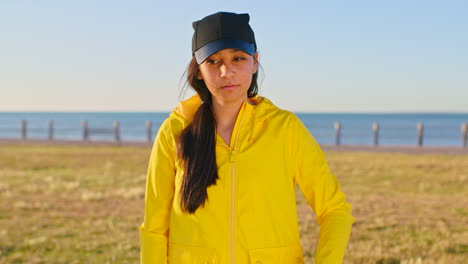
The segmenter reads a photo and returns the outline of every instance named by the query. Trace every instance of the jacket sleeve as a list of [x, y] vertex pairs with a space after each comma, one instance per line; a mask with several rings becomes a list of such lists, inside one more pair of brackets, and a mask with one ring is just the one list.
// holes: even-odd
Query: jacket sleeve
[[167, 119], [162, 125], [157, 134], [152, 150], [149, 163], [147, 176], [145, 200], [145, 210], [144, 221], [140, 228], [140, 256], [141, 264], [167, 263], [167, 248], [169, 229], [169, 222], [174, 192], [175, 164], [175, 147], [171, 140], [171, 134], [165, 131], [171, 131], [166, 127], [170, 124]]
[[354, 222], [352, 215], [352, 208], [350, 204], [346, 202], [345, 194], [341, 191], [338, 180], [330, 171], [325, 158], [321, 150], [319, 145], [300, 120], [295, 115], [291, 123], [292, 127], [292, 153], [295, 163], [295, 181], [302, 191], [309, 204], [315, 212], [317, 221], [320, 226], [320, 233], [315, 255], [315, 264], [328, 263], [342, 263], [350, 235], [352, 223]]

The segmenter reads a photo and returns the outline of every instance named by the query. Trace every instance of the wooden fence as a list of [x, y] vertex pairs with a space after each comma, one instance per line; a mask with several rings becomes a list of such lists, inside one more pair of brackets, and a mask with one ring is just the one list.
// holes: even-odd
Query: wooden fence
[[[106, 128], [93, 128], [89, 126], [87, 121], [83, 120], [81, 125], [82, 129], [82, 140], [89, 141], [92, 135], [109, 135], [113, 137], [114, 141], [118, 143], [121, 142], [120, 121], [114, 121], [112, 127]], [[334, 127], [335, 131], [334, 140], [334, 145], [342, 145], [342, 131], [343, 127], [340, 122], [335, 122]], [[417, 140], [417, 145], [421, 147], [424, 145], [424, 124], [419, 122], [416, 126]], [[379, 146], [380, 132], [381, 128], [379, 123], [373, 123], [372, 127], [373, 141], [372, 140], [374, 146]], [[145, 125], [146, 137], [146, 141], [151, 144], [153, 140], [153, 126], [151, 121], [146, 121]], [[468, 127], [467, 123], [462, 123], [461, 128], [461, 147], [466, 148], [467, 146], [467, 133]], [[28, 140], [28, 128], [26, 119], [21, 121], [21, 140]], [[54, 140], [54, 123], [52, 119], [48, 123], [48, 140]]]
[[[417, 145], [421, 147], [423, 146], [424, 138], [424, 124], [422, 123], [418, 123], [416, 127], [417, 137]], [[379, 145], [380, 125], [380, 124], [376, 122], [372, 124], [373, 136], [373, 143], [374, 147]], [[335, 130], [335, 145], [341, 145], [342, 133], [342, 126], [340, 122], [335, 122], [334, 126]], [[461, 128], [461, 146], [464, 148], [468, 147], [467, 146], [467, 133], [468, 127], [467, 123], [462, 123]]]
[[[96, 135], [109, 135], [113, 137], [115, 142], [120, 143], [121, 141], [121, 136], [120, 121], [114, 121], [112, 127], [106, 128], [97, 128], [89, 126], [87, 120], [83, 120], [81, 124], [82, 130], [82, 141], [91, 141], [91, 136]], [[151, 121], [146, 121], [145, 125], [146, 137], [146, 141], [151, 144], [153, 140], [153, 130], [152, 126], [153, 126]], [[28, 140], [28, 128], [26, 120], [22, 120], [21, 125], [21, 140]], [[49, 120], [47, 132], [48, 132], [47, 139], [50, 140], [54, 140], [54, 124], [53, 120]]]

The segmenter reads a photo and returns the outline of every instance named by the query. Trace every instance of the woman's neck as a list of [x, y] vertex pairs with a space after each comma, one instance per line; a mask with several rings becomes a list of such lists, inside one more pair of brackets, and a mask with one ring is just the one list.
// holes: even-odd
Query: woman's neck
[[225, 127], [228, 126], [234, 126], [237, 116], [241, 107], [243, 103], [243, 101], [241, 101], [236, 103], [230, 104], [223, 104], [223, 105], [213, 102], [213, 112], [216, 120], [217, 126]]
[[244, 101], [237, 102], [232, 104], [223, 104], [223, 105], [213, 101], [213, 111], [216, 122], [216, 129], [227, 145], [230, 145], [230, 141], [237, 117], [241, 107]]

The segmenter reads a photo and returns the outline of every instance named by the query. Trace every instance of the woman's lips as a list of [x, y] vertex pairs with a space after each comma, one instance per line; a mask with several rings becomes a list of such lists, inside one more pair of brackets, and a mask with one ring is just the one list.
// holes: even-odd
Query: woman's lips
[[225, 85], [227, 86], [223, 86], [222, 89], [229, 90], [235, 89], [237, 86], [238, 85]]

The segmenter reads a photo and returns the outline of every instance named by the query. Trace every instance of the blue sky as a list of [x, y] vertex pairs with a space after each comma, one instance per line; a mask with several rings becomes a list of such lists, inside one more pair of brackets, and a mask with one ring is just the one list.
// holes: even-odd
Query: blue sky
[[269, 98], [280, 107], [293, 111], [322, 112], [468, 112], [468, 1], [283, 1], [276, 3], [272, 1], [175, 1], [45, 0], [41, 1], [7, 0], [0, 3], [0, 111], [168, 111], [176, 105], [183, 85], [180, 81], [191, 56], [192, 22], [217, 11], [228, 11], [251, 14], [251, 25], [255, 32], [264, 74], [260, 94]]

